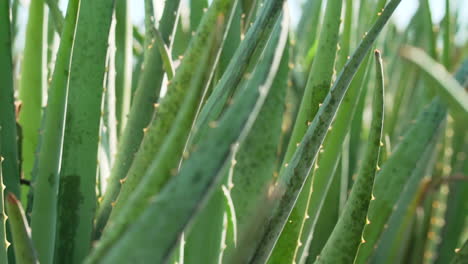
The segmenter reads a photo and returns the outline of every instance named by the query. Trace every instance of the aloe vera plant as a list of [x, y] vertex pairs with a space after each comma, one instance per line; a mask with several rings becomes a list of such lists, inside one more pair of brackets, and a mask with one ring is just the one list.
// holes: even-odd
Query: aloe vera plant
[[[406, 27], [391, 19], [396, 7], [408, 5], [403, 0], [304, 0], [301, 8], [290, 8], [297, 0], [190, 0], [186, 1], [74, 0], [32, 0], [27, 7], [19, 0], [0, 0], [0, 263], [170, 263], [302, 263], [467, 263], [468, 226], [467, 177], [468, 64], [460, 59], [468, 55], [468, 42], [463, 36], [464, 18], [456, 1], [446, 0], [444, 20], [437, 22], [428, 0], [422, 0]], [[21, 18], [27, 12], [26, 24]], [[141, 16], [143, 24], [135, 23]]]
[[[7, 256], [7, 249], [6, 230], [6, 225], [5, 227], [6, 219], [6, 215], [4, 210], [5, 206], [3, 193], [5, 188], [4, 188], [2, 184], [1, 188], [1, 192], [2, 194], [0, 198], [1, 213], [0, 220], [0, 234], [1, 238], [0, 243], [1, 243], [0, 258], [1, 261], [6, 263], [8, 261]], [[3, 182], [2, 168], [3, 158], [0, 158], [0, 178]], [[0, 151], [1, 149], [1, 144], [0, 146]]]
[[13, 240], [17, 242], [13, 244], [17, 264], [18, 263], [38, 263], [36, 253], [32, 243], [31, 236], [31, 232], [28, 226], [26, 217], [23, 209], [20, 202], [14, 195], [8, 192], [6, 202], [6, 211], [10, 220], [10, 224], [12, 236]]

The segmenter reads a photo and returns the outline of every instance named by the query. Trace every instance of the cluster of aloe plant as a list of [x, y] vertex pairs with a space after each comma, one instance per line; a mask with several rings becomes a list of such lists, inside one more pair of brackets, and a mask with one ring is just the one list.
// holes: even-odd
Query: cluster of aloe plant
[[[4, 185], [0, 201], [0, 263], [234, 263], [468, 263], [468, 163], [466, 159], [468, 151], [468, 62], [461, 61], [468, 53], [468, 42], [455, 43], [454, 38], [464, 31], [457, 23], [454, 1], [446, 0], [446, 15], [440, 23], [433, 23], [429, 0], [421, 0], [408, 26], [402, 30], [389, 20], [396, 8], [406, 0], [304, 0], [298, 25], [292, 26], [287, 0], [144, 0], [144, 29], [131, 23], [131, 0], [68, 0], [64, 16], [57, 0], [30, 0], [24, 39], [20, 37], [19, 0], [0, 0], [0, 180]], [[24, 51], [15, 47], [19, 40], [25, 41]]]

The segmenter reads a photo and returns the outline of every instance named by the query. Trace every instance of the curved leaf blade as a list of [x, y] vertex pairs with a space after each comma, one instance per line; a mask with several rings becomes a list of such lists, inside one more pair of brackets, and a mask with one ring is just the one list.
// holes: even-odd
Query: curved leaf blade
[[8, 193], [6, 197], [6, 209], [11, 229], [13, 240], [13, 246], [15, 254], [16, 262], [24, 264], [38, 264], [37, 256], [35, 251], [33, 245], [31, 238], [31, 232], [29, 227], [23, 210], [20, 202], [13, 193]]
[[366, 216], [371, 196], [374, 179], [378, 166], [379, 155], [382, 137], [383, 120], [384, 110], [384, 85], [382, 60], [379, 51], [375, 50], [376, 68], [376, 87], [374, 96], [371, 127], [366, 152], [361, 170], [354, 184], [344, 209], [331, 235], [315, 263], [351, 263], [353, 260], [360, 242], [362, 231], [366, 222]]
[[48, 104], [45, 110], [41, 136], [40, 137], [38, 155], [36, 161], [36, 168], [34, 172], [34, 197], [31, 218], [32, 235], [34, 244], [37, 250], [40, 262], [45, 263], [52, 263], [54, 253], [56, 220], [57, 212], [57, 198], [60, 164], [62, 151], [63, 135], [67, 97], [70, 65], [75, 32], [75, 27], [79, 5], [79, 1], [73, 0], [69, 1], [67, 15], [64, 24], [64, 28], [51, 82], [48, 95]]
[[[148, 200], [147, 210], [139, 217], [110, 249], [100, 259], [94, 260], [104, 264], [119, 261], [135, 261], [143, 262], [151, 260], [160, 264], [168, 261], [179, 237], [184, 230], [191, 222], [206, 198], [211, 192], [213, 186], [220, 178], [220, 172], [229, 159], [232, 144], [242, 140], [251, 127], [264, 101], [277, 70], [284, 48], [287, 37], [287, 30], [286, 34], [282, 34], [276, 51], [272, 54], [266, 54], [261, 67], [253, 73], [248, 85], [244, 91], [236, 97], [234, 102], [222, 119], [214, 123], [210, 123], [210, 127], [200, 139], [188, 158], [183, 164], [178, 175], [172, 179], [158, 195]], [[154, 243], [158, 244], [157, 248], [152, 247]]]
[[276, 187], [277, 193], [281, 194], [281, 200], [275, 203], [269, 219], [264, 219], [266, 228], [260, 245], [250, 262], [262, 262], [267, 260], [292, 210], [310, 171], [313, 163], [330, 126], [351, 81], [378, 35], [389, 19], [393, 12], [402, 0], [392, 0], [388, 4], [370, 30], [365, 36], [356, 50], [344, 67], [333, 86], [328, 94], [314, 119], [310, 125], [304, 137], [284, 172], [281, 174]]
[[437, 83], [436, 87], [438, 88], [437, 92], [448, 106], [452, 110], [456, 113], [455, 117], [459, 117], [466, 122], [468, 119], [468, 94], [462, 86], [464, 84], [459, 84], [443, 66], [430, 57], [421, 49], [408, 46], [404, 46], [400, 51], [400, 55], [416, 65], [427, 74], [431, 79]]

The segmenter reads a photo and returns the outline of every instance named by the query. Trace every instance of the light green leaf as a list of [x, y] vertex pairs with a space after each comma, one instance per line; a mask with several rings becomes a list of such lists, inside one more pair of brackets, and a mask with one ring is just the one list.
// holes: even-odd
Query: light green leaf
[[372, 198], [367, 216], [368, 222], [363, 231], [363, 240], [359, 247], [357, 255], [354, 263], [359, 264], [366, 263], [374, 248], [374, 246], [383, 230], [385, 224], [389, 218], [397, 201], [403, 189], [411, 178], [412, 173], [415, 169], [424, 151], [432, 140], [438, 135], [438, 131], [446, 115], [445, 106], [436, 98], [427, 108], [424, 112], [420, 114], [418, 119], [409, 129], [402, 140], [382, 167], [375, 180]]
[[428, 75], [432, 81], [436, 82], [437, 92], [452, 111], [454, 111], [455, 117], [461, 118], [461, 122], [468, 122], [468, 95], [462, 85], [465, 84], [459, 84], [444, 67], [431, 58], [421, 49], [408, 46], [404, 46], [400, 51], [400, 55], [416, 65]]
[[374, 97], [372, 109], [372, 119], [366, 152], [360, 172], [354, 184], [344, 209], [331, 235], [317, 259], [315, 263], [342, 263], [344, 264], [352, 262], [354, 258], [361, 239], [361, 234], [366, 222], [366, 216], [371, 196], [374, 179], [378, 166], [379, 155], [382, 137], [384, 114], [384, 90], [383, 67], [380, 52], [375, 50], [376, 68], [376, 79], [377, 84], [374, 93]]
[[42, 133], [40, 137], [39, 148], [34, 175], [34, 196], [31, 218], [32, 235], [34, 244], [37, 250], [40, 262], [45, 263], [52, 263], [54, 252], [56, 224], [57, 210], [57, 195], [59, 183], [59, 171], [61, 158], [67, 98], [70, 67], [70, 63], [72, 59], [72, 53], [79, 2], [76, 0], [69, 1], [69, 3], [60, 45], [48, 96], [48, 105], [45, 110], [44, 119], [42, 126]]
[[20, 202], [13, 193], [8, 193], [6, 197], [6, 209], [13, 239], [13, 246], [15, 254], [16, 263], [27, 264], [38, 264], [37, 256], [35, 251], [33, 245], [31, 238], [31, 232], [23, 210]]

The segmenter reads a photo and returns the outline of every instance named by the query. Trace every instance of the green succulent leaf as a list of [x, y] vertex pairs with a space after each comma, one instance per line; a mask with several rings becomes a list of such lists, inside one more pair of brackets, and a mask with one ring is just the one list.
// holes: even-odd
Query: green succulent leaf
[[[8, 242], [6, 236], [6, 223], [7, 217], [5, 213], [4, 192], [5, 188], [3, 182], [3, 171], [2, 167], [4, 158], [0, 156], [0, 261], [3, 263], [8, 264], [7, 248]], [[2, 130], [0, 126], [0, 138], [2, 135]], [[2, 147], [0, 143], [0, 145], [0, 151]]]
[[[237, 96], [231, 106], [219, 121], [210, 124], [210, 129], [206, 130], [206, 134], [202, 135], [195, 148], [189, 154], [189, 158], [183, 163], [178, 175], [170, 180], [158, 195], [147, 200], [147, 209], [130, 225], [128, 229], [115, 244], [97, 258], [89, 259], [88, 263], [113, 263], [117, 261], [131, 261], [144, 262], [150, 260], [161, 263], [168, 261], [176, 243], [182, 232], [192, 221], [202, 203], [210, 194], [215, 183], [219, 180], [220, 172], [229, 159], [232, 144], [239, 142], [246, 136], [259, 112], [271, 85], [280, 61], [288, 34], [281, 34], [280, 41], [272, 41], [272, 45], [278, 45], [274, 53], [267, 53], [252, 76], [243, 92]], [[127, 248], [132, 245], [138, 245], [137, 250], [128, 251]], [[156, 249], [152, 246], [153, 242], [159, 244]]]
[[313, 163], [337, 111], [351, 81], [379, 33], [387, 22], [393, 12], [401, 1], [395, 0], [389, 2], [379, 18], [368, 33], [363, 39], [358, 47], [337, 78], [314, 119], [309, 126], [305, 135], [289, 163], [285, 164], [287, 167], [279, 177], [277, 191], [280, 195], [281, 199], [273, 205], [272, 212], [270, 218], [265, 220], [266, 228], [259, 247], [256, 251], [251, 262], [264, 261], [268, 258], [280, 234], [284, 227], [310, 171]]
[[[150, 21], [150, 13], [146, 18], [150, 27], [146, 33], [144, 59], [141, 66], [141, 71], [139, 74], [138, 83], [132, 103], [126, 124], [119, 141], [118, 150], [108, 181], [107, 188], [97, 212], [95, 231], [94, 237], [99, 238], [107, 222], [112, 210], [112, 206], [120, 192], [121, 184], [121, 180], [125, 178], [130, 168], [144, 136], [144, 129], [148, 127], [154, 115], [155, 105], [158, 101], [161, 87], [164, 75], [164, 71], [159, 51], [156, 45], [149, 45], [152, 41], [152, 35], [151, 30], [153, 25]], [[173, 14], [178, 10], [180, 2], [179, 0], [169, 1], [165, 8], [163, 15], [160, 22], [160, 31], [166, 44], [172, 34], [177, 16]]]
[[[97, 1], [85, 0], [80, 2], [71, 62], [69, 73], [68, 93], [61, 165], [57, 203], [57, 219], [54, 262], [59, 263], [81, 263], [90, 250], [96, 204], [96, 186], [97, 156], [103, 87], [109, 30], [112, 18], [113, 6], [113, 0]], [[89, 43], [93, 43], [93, 48], [89, 48]]]
[[468, 119], [468, 95], [462, 86], [463, 84], [459, 84], [444, 67], [436, 62], [431, 58], [421, 49], [408, 46], [401, 48], [400, 52], [401, 56], [415, 64], [428, 75], [431, 79], [437, 83], [437, 92], [447, 104], [450, 109], [454, 111], [455, 117], [459, 117], [466, 122]]
[[9, 18], [10, 8], [10, 1], [3, 1], [0, 4], [0, 87], [0, 125], [1, 129], [0, 144], [2, 147], [0, 154], [4, 159], [3, 168], [4, 177], [3, 182], [6, 186], [7, 190], [19, 196], [20, 192], [19, 177], [20, 179], [19, 157], [19, 153], [17, 137], [17, 130], [15, 113], [14, 94], [13, 68], [12, 53], [12, 41], [11, 26]]
[[65, 20], [62, 14], [58, 5], [58, 0], [44, 0], [47, 5], [49, 9], [51, 18], [52, 18], [54, 27], [54, 28], [60, 36], [61, 35], [64, 28]]
[[376, 87], [374, 93], [374, 97], [372, 111], [373, 118], [371, 124], [366, 152], [361, 168], [342, 213], [333, 231], [323, 249], [321, 253], [317, 258], [316, 263], [351, 263], [354, 258], [361, 239], [360, 236], [366, 222], [366, 216], [371, 196], [374, 179], [378, 166], [379, 155], [382, 137], [384, 108], [384, 85], [382, 59], [379, 51], [375, 50], [376, 70]]
[[[219, 18], [233, 13], [234, 1], [221, 0], [214, 3], [201, 23], [197, 35], [193, 38], [186, 55], [168, 89], [168, 93], [161, 101], [156, 110], [155, 117], [145, 134], [140, 149], [137, 153], [125, 179], [124, 184], [109, 220], [109, 234], [103, 237], [100, 248], [104, 249], [113, 243], [116, 238], [134, 221], [127, 216], [139, 217], [147, 207], [147, 200], [152, 196], [157, 195], [172, 175], [177, 173], [177, 167], [182, 156], [186, 140], [191, 128], [198, 104], [205, 88], [209, 82], [209, 76], [205, 76], [209, 69], [215, 65], [221, 49], [217, 53], [212, 63], [209, 58], [211, 49], [207, 49], [202, 53], [204, 48], [214, 42], [217, 33], [213, 25]], [[220, 25], [228, 29], [229, 19]]]
[[468, 263], [468, 240], [467, 240], [462, 244], [464, 245], [460, 248], [456, 250], [456, 254], [452, 260], [451, 264], [463, 264]]
[[[35, 155], [38, 142], [40, 125], [42, 114], [42, 98], [45, 82], [46, 73], [43, 67], [45, 60], [43, 54], [45, 38], [43, 38], [44, 32], [44, 4], [43, 0], [31, 1], [26, 31], [24, 55], [22, 63], [22, 69], [19, 87], [19, 98], [21, 101], [21, 111], [19, 112], [18, 121], [21, 127], [22, 140], [21, 147], [21, 168], [23, 178], [30, 180], [35, 160]], [[12, 189], [13, 192], [24, 201], [26, 197], [27, 191], [23, 188], [21, 197], [19, 190]], [[6, 179], [7, 187], [9, 182], [7, 177]]]
[[6, 197], [6, 210], [11, 229], [13, 240], [13, 246], [17, 263], [31, 264], [35, 264], [39, 263], [37, 257], [31, 238], [31, 232], [23, 210], [20, 202], [13, 193], [8, 193]]
[[400, 0], [143, 0], [67, 0], [0, 0], [0, 264], [45, 263], [88, 264], [153, 263], [176, 264], [264, 263], [273, 264], [351, 263], [390, 264], [396, 263], [429, 264], [465, 263], [468, 213], [468, 125], [468, 41], [463, 37], [465, 22], [463, 1], [445, 0], [441, 21], [430, 0], [421, 0], [413, 13], [405, 11], [393, 20], [389, 19], [398, 6], [409, 9], [411, 3]]
[[404, 187], [410, 181], [412, 173], [415, 169], [421, 157], [418, 153], [423, 153], [431, 141], [438, 135], [438, 131], [446, 115], [445, 108], [439, 99], [435, 99], [419, 117], [415, 123], [410, 127], [402, 140], [382, 167], [377, 176], [374, 184], [373, 195], [367, 216], [369, 222], [365, 227], [362, 236], [363, 240], [360, 245], [356, 256], [355, 263], [365, 263], [369, 257], [373, 250], [374, 246], [383, 230], [384, 226], [392, 212]]
[[[295, 122], [294, 126], [285, 155], [283, 159], [283, 164], [288, 163], [305, 133], [308, 124], [317, 113], [319, 108], [328, 92], [330, 88], [333, 74], [338, 40], [338, 36], [340, 25], [340, 19], [342, 4], [342, 0], [336, 1], [327, 1], [327, 11], [323, 23], [326, 27], [322, 30], [319, 37], [317, 50], [319, 50], [315, 57], [310, 71], [309, 76]], [[297, 206], [289, 219], [289, 224], [286, 231], [280, 236], [277, 249], [270, 259], [270, 263], [282, 263], [292, 261], [296, 256], [295, 251], [298, 237], [300, 234], [304, 216], [300, 214], [306, 211], [309, 199], [309, 195], [301, 195]], [[310, 181], [307, 182], [306, 186], [310, 186]], [[310, 189], [306, 187], [305, 192]], [[284, 171], [284, 164], [281, 170]]]
[[37, 250], [40, 262], [45, 263], [51, 263], [53, 259], [55, 240], [57, 209], [57, 195], [59, 183], [59, 171], [62, 151], [63, 137], [69, 78], [71, 58], [79, 3], [77, 0], [69, 1], [69, 3], [60, 45], [57, 60], [48, 95], [48, 104], [45, 110], [43, 123], [41, 128], [42, 132], [40, 137], [38, 154], [34, 174], [34, 199], [31, 218], [32, 235], [34, 244]]

